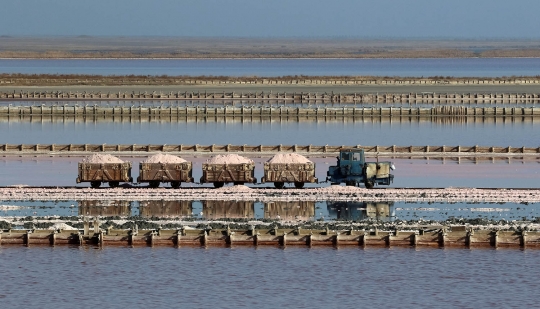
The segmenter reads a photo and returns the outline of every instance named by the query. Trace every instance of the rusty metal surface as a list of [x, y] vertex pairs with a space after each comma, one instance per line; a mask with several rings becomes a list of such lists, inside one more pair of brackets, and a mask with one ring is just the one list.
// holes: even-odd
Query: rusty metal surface
[[77, 183], [82, 182], [91, 182], [95, 181], [108, 182], [112, 181], [125, 182], [132, 182], [131, 171], [132, 166], [131, 162], [126, 162], [124, 163], [79, 163], [78, 167], [79, 175], [77, 179]]
[[319, 181], [315, 176], [315, 163], [270, 163], [266, 162], [264, 165], [264, 176], [261, 180], [261, 183], [270, 182], [301, 182], [316, 183]]
[[203, 175], [200, 180], [201, 183], [223, 182], [225, 183], [232, 182], [255, 183], [256, 181], [254, 174], [255, 165], [250, 163], [251, 164], [206, 164], [205, 162], [202, 166]]
[[390, 177], [390, 167], [391, 163], [389, 162], [366, 162], [366, 177], [370, 179], [374, 177], [378, 179], [382, 179]]
[[152, 181], [169, 182], [173, 181], [180, 182], [193, 182], [192, 171], [192, 162], [186, 162], [182, 163], [139, 163], [139, 175], [136, 182], [148, 182]]

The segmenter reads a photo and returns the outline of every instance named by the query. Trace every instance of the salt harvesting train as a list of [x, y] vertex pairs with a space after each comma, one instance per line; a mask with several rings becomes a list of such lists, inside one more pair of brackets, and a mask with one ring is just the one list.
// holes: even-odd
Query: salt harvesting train
[[[365, 162], [364, 149], [342, 149], [337, 157], [337, 165], [328, 167], [326, 181], [335, 184], [344, 183], [348, 186], [357, 186], [361, 184], [370, 189], [377, 185], [390, 185], [395, 177], [389, 172], [395, 168], [392, 162]], [[283, 188], [286, 183], [293, 183], [296, 188], [303, 188], [305, 183], [319, 183], [318, 178], [315, 177], [315, 164], [303, 156], [292, 153], [288, 154], [278, 153], [271, 159], [264, 163], [264, 175], [261, 179], [261, 183], [274, 183], [275, 188]], [[175, 156], [165, 155], [159, 154], [141, 162], [139, 166], [139, 176], [136, 183], [148, 183], [149, 187], [156, 188], [162, 183], [170, 183], [171, 188], [179, 188], [182, 182], [190, 183], [194, 182], [192, 175], [192, 163]], [[199, 183], [212, 183], [216, 188], [220, 188], [226, 183], [232, 183], [236, 185], [250, 183], [257, 184], [257, 179], [254, 174], [256, 166], [252, 160], [233, 154], [215, 156], [202, 165], [202, 176]], [[103, 182], [108, 182], [110, 187], [118, 187], [121, 182], [133, 182], [131, 175], [132, 163], [122, 161], [116, 158], [116, 162], [93, 160], [84, 160], [78, 164], [78, 172], [77, 183], [90, 182], [92, 188], [99, 188]], [[168, 160], [151, 160], [159, 155], [161, 159], [167, 156]], [[95, 154], [94, 156], [104, 156]]]

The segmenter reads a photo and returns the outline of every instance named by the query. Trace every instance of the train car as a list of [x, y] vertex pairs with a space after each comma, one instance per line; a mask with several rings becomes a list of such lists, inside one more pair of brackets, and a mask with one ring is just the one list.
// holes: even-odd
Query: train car
[[296, 188], [303, 188], [305, 183], [318, 183], [318, 178], [315, 177], [315, 164], [311, 162], [305, 163], [273, 163], [265, 162], [264, 167], [264, 175], [261, 180], [261, 183], [273, 182], [275, 187], [280, 189], [284, 187], [285, 183], [294, 183]]
[[204, 163], [202, 166], [203, 175], [200, 179], [200, 183], [213, 183], [215, 188], [220, 188], [226, 183], [233, 183], [237, 185], [248, 183], [256, 184], [257, 180], [254, 174], [255, 165], [252, 163], [228, 164], [222, 164]]
[[182, 182], [193, 182], [192, 171], [192, 162], [174, 163], [145, 163], [141, 162], [139, 165], [139, 175], [137, 178], [137, 183], [149, 183], [149, 187], [155, 188], [159, 187], [160, 183], [170, 183], [171, 188], [179, 188]]
[[107, 182], [111, 188], [119, 187], [120, 182], [131, 182], [134, 180], [131, 176], [132, 162], [116, 163], [90, 163], [80, 162], [78, 165], [78, 176], [76, 180], [77, 183], [90, 182], [92, 188], [99, 188], [103, 182]]

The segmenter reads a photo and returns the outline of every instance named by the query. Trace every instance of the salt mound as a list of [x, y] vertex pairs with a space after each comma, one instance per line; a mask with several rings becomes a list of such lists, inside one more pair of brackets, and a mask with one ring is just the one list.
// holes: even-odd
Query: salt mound
[[301, 155], [294, 153], [278, 153], [269, 160], [266, 162], [271, 163], [313, 163], [305, 157]]
[[236, 192], [247, 192], [252, 191], [252, 189], [244, 185], [235, 185], [231, 187], [222, 187], [215, 190], [217, 191]]
[[149, 157], [141, 162], [144, 163], [183, 163], [187, 161], [177, 156], [166, 154], [159, 153]]
[[71, 226], [66, 224], [67, 223], [55, 223], [53, 226], [49, 227], [49, 230], [59, 230], [57, 229], [64, 230], [77, 230], [77, 229]]
[[211, 164], [236, 164], [253, 163], [253, 160], [250, 159], [245, 157], [234, 154], [229, 154], [225, 155], [218, 155], [211, 158], [206, 161], [206, 163]]
[[349, 193], [354, 192], [360, 190], [360, 188], [355, 186], [347, 186], [335, 185], [331, 185], [331, 186], [318, 189], [318, 191], [322, 192], [326, 192], [330, 193], [334, 192]]
[[122, 160], [114, 156], [106, 154], [100, 154], [96, 153], [92, 155], [83, 159], [81, 163], [125, 163]]

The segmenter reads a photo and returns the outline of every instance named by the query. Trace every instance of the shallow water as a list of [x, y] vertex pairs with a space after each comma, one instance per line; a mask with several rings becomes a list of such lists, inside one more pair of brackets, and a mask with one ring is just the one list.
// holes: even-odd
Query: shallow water
[[[498, 203], [469, 203], [461, 202], [453, 203], [431, 202], [378, 202], [364, 201], [360, 202], [310, 201], [292, 202], [276, 201], [272, 202], [244, 201], [139, 201], [115, 200], [46, 201], [0, 201], [0, 217], [46, 217], [55, 216], [70, 217], [74, 216], [119, 217], [123, 218], [140, 217], [150, 220], [170, 220], [199, 221], [229, 219], [240, 219], [300, 221], [367, 220], [393, 221], [398, 220], [429, 220], [442, 221], [454, 219], [470, 220], [474, 219], [501, 220], [511, 221], [516, 220], [533, 220], [540, 217], [540, 208], [538, 204]], [[13, 222], [13, 228], [22, 228], [23, 222]], [[74, 221], [70, 218], [62, 220]]]
[[427, 119], [407, 118], [312, 118], [306, 119], [293, 117], [287, 118], [227, 118], [219, 117], [171, 119], [141, 118], [108, 118], [104, 119], [80, 118], [45, 118], [35, 117], [30, 119], [8, 118], [0, 118], [0, 144], [150, 144], [221, 145], [225, 144], [242, 145], [269, 145], [274, 144], [293, 145], [399, 145], [438, 146], [445, 145], [519, 147], [539, 147], [538, 139], [534, 138], [540, 126], [540, 121], [529, 117], [504, 118], [450, 119], [431, 120]]
[[540, 58], [449, 58], [447, 59], [164, 59], [160, 60], [152, 59], [139, 60], [135, 59], [96, 59], [92, 60], [76, 59], [0, 59], [0, 73], [55, 74], [143, 75], [239, 76], [282, 76], [291, 75], [331, 76], [350, 75], [423, 77], [434, 76], [479, 77], [514, 76], [536, 76], [540, 70]]
[[532, 308], [537, 306], [536, 293], [540, 286], [537, 279], [540, 274], [537, 264], [540, 254], [538, 250], [496, 249], [436, 249], [384, 248], [380, 249], [340, 248], [250, 248], [129, 248], [107, 247], [102, 249], [83, 247], [14, 247], [0, 247], [0, 275], [2, 279], [1, 301], [4, 308], [35, 307], [43, 308], [104, 307], [143, 307], [246, 308], [352, 308], [364, 304], [377, 308], [389, 307], [410, 308]]

